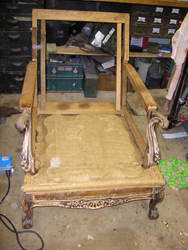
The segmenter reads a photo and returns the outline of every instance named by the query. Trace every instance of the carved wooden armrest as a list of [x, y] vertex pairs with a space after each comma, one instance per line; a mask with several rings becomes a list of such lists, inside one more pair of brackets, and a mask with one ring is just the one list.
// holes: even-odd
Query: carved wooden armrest
[[33, 106], [33, 102], [35, 90], [36, 85], [37, 73], [37, 62], [35, 61], [31, 61], [28, 65], [26, 71], [26, 73], [22, 90], [20, 101], [19, 105], [21, 109], [26, 109], [24, 108], [31, 110], [32, 106]]
[[132, 65], [128, 63], [124, 63], [123, 65], [123, 69], [125, 72], [127, 76], [138, 96], [142, 104], [146, 111], [146, 112], [151, 108], [157, 108], [157, 105], [153, 98], [138, 74], [135, 69]]
[[30, 172], [32, 175], [35, 172], [32, 154], [31, 141], [31, 111], [33, 106], [34, 96], [36, 86], [37, 72], [37, 62], [33, 61], [28, 64], [25, 77], [21, 96], [19, 105], [22, 111], [22, 113], [15, 125], [16, 129], [19, 131], [24, 131], [23, 146], [22, 144], [21, 165], [22, 169], [26, 172]]
[[151, 166], [156, 165], [159, 163], [160, 157], [159, 149], [156, 135], [155, 128], [156, 124], [159, 124], [163, 128], [167, 128], [169, 124], [169, 121], [162, 115], [153, 108], [152, 108], [148, 110], [147, 115], [147, 147], [146, 152], [144, 158], [144, 162], [143, 164], [144, 168], [148, 168]]

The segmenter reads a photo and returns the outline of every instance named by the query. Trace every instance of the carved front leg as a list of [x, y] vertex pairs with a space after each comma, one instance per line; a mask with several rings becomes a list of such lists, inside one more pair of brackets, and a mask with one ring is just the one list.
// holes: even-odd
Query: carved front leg
[[29, 172], [32, 174], [34, 174], [34, 167], [32, 154], [31, 145], [31, 118], [30, 111], [26, 109], [25, 109], [17, 121], [15, 125], [15, 126], [18, 131], [24, 131], [24, 136], [23, 141], [21, 158], [22, 158], [21, 162], [21, 166], [22, 168], [25, 172]]
[[25, 217], [23, 217], [22, 221], [22, 225], [24, 229], [28, 229], [32, 228], [33, 224], [33, 208], [32, 208], [33, 206], [32, 195], [28, 195], [24, 194], [22, 202], [22, 209], [24, 213], [26, 213]]
[[147, 117], [147, 147], [146, 152], [144, 158], [144, 162], [143, 164], [144, 168], [148, 168], [151, 166], [156, 165], [159, 163], [160, 157], [159, 149], [156, 135], [155, 128], [156, 124], [160, 123], [159, 124], [162, 128], [166, 128], [169, 126], [169, 122], [164, 116], [159, 113], [153, 108], [152, 108], [148, 110]]
[[156, 194], [155, 192], [154, 194], [151, 200], [150, 199], [149, 209], [149, 213], [148, 215], [150, 220], [153, 220], [158, 219], [159, 215], [158, 211], [157, 210], [156, 205], [161, 202], [162, 202], [162, 201], [164, 198], [164, 189], [159, 190]]

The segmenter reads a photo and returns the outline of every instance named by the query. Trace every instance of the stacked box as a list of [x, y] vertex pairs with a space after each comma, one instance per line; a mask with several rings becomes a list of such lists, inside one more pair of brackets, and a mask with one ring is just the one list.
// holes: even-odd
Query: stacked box
[[93, 59], [92, 59], [89, 57], [83, 57], [84, 71], [84, 79], [83, 83], [84, 95], [86, 98], [96, 98], [97, 94], [98, 80], [98, 75], [97, 75]]
[[83, 67], [82, 63], [63, 63], [65, 64], [59, 63], [54, 63], [48, 62], [47, 65], [46, 76], [47, 74], [46, 80], [47, 78], [47, 91], [50, 92], [80, 92], [82, 91], [83, 71]]

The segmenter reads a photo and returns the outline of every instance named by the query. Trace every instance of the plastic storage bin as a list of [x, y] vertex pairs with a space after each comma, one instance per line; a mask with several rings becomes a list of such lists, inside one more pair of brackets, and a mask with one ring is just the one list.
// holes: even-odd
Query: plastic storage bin
[[145, 84], [148, 89], [155, 89], [160, 88], [163, 75], [163, 72], [161, 66], [160, 60], [156, 60], [153, 64], [149, 66], [147, 73]]

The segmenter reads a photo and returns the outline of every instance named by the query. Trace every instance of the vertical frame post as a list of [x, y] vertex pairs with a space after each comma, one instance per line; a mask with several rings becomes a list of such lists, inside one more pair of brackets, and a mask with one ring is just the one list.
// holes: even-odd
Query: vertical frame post
[[37, 11], [38, 10], [34, 9], [32, 11], [32, 61], [37, 61]]
[[116, 110], [119, 111], [120, 111], [121, 107], [121, 52], [122, 36], [122, 25], [121, 23], [117, 23], [117, 44], [116, 61]]
[[123, 62], [127, 63], [129, 60], [129, 25], [130, 19], [129, 15], [126, 15], [125, 17], [124, 32], [124, 44], [123, 42], [124, 46], [123, 51], [124, 51], [123, 58]]
[[45, 110], [46, 102], [46, 62], [45, 64], [46, 56], [46, 20], [41, 20], [41, 51], [40, 55], [41, 62], [40, 66], [41, 76], [41, 110]]

